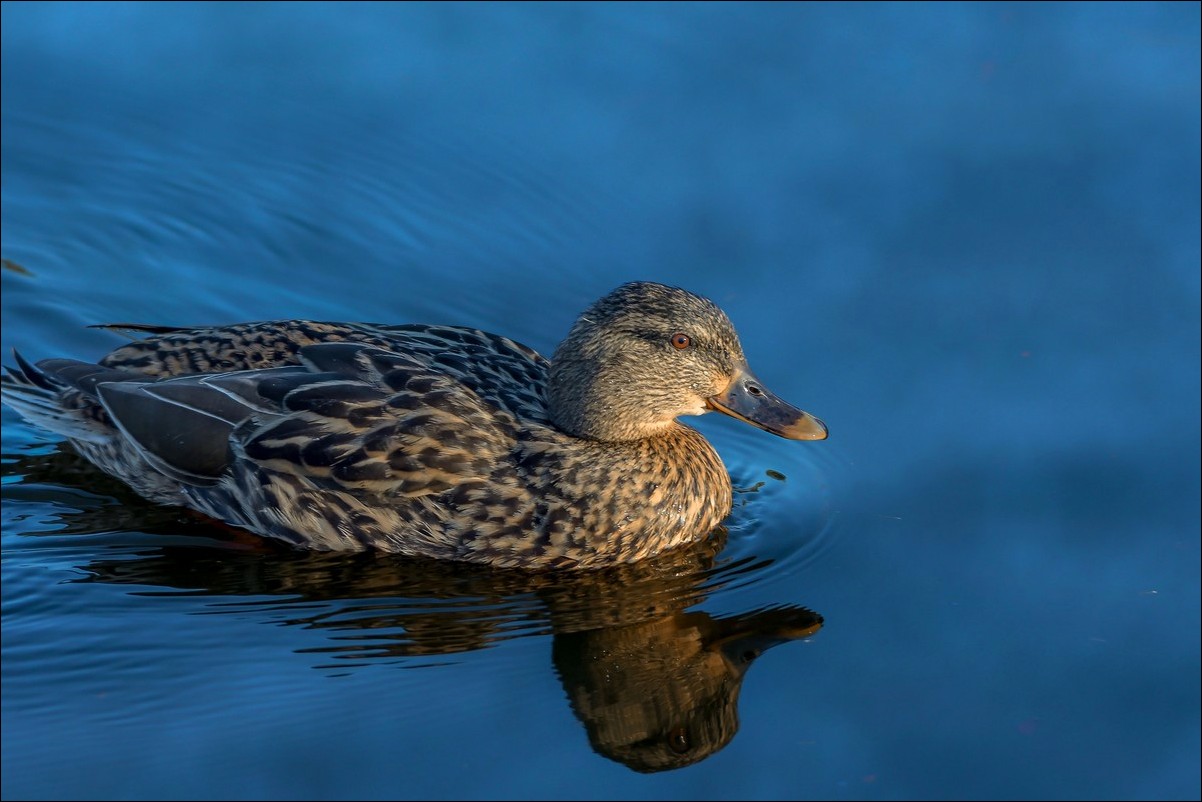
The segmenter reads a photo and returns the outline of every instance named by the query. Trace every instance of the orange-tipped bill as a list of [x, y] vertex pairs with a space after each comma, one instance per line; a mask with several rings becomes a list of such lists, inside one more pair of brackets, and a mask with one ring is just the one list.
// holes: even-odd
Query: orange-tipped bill
[[708, 408], [728, 415], [787, 439], [802, 440], [822, 440], [828, 437], [828, 430], [825, 424], [817, 418], [788, 404], [767, 390], [748, 369], [738, 374], [726, 391], [707, 399]]

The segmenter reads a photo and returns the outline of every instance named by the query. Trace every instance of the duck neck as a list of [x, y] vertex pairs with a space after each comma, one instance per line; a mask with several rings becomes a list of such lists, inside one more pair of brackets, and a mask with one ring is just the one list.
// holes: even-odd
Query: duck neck
[[679, 425], [674, 420], [648, 421], [648, 410], [635, 401], [631, 394], [624, 392], [620, 382], [614, 377], [608, 377], [604, 371], [598, 372], [594, 363], [585, 364], [571, 359], [556, 358], [552, 363], [548, 379], [548, 413], [555, 426], [566, 433], [579, 438], [607, 442], [631, 442], [659, 436]]

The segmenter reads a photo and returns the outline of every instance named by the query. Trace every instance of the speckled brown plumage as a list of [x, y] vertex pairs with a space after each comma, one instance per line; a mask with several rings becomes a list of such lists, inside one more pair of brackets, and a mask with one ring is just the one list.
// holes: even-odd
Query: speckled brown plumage
[[784, 436], [811, 439], [826, 436], [821, 423], [770, 396], [748, 372], [733, 325], [713, 303], [674, 287], [639, 282], [622, 286], [584, 312], [550, 362], [525, 346], [487, 332], [451, 326], [353, 324], [281, 321], [192, 329], [141, 328], [152, 335], [116, 349], [96, 364], [60, 359], [20, 364], [4, 378], [4, 400], [33, 421], [69, 437], [84, 456], [152, 500], [188, 506], [231, 524], [310, 549], [371, 549], [505, 566], [585, 568], [634, 561], [704, 538], [731, 509], [731, 485], [720, 459], [703, 437], [674, 418], [715, 408]]

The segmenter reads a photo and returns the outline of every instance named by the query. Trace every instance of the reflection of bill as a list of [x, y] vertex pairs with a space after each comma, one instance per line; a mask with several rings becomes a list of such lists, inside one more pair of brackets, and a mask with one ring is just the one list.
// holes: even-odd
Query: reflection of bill
[[[299, 650], [318, 657], [315, 666], [343, 671], [380, 658], [394, 660], [483, 649], [510, 638], [552, 632], [554, 664], [574, 712], [584, 725], [594, 751], [639, 771], [651, 772], [691, 765], [724, 747], [738, 730], [737, 701], [746, 669], [766, 648], [810, 635], [822, 628], [822, 616], [801, 607], [779, 606], [721, 618], [693, 608], [737, 576], [742, 586], [770, 563], [716, 558], [727, 538], [721, 528], [701, 544], [642, 562], [591, 572], [533, 573], [369, 553], [338, 554], [295, 551], [204, 523], [180, 518], [180, 512], [141, 501], [65, 448], [47, 455], [21, 456], [3, 466], [3, 475], [21, 477], [6, 487], [6, 495], [19, 501], [25, 486], [43, 502], [47, 485], [62, 488], [62, 525], [55, 537], [127, 530], [138, 545], [138, 556], [91, 560], [80, 566], [87, 576], [77, 581], [122, 584], [193, 590], [219, 596], [254, 596], [253, 600], [207, 608], [209, 612], [248, 613], [269, 608], [271, 624], [285, 622], [329, 635], [329, 644]], [[66, 489], [73, 486], [110, 491], [121, 503]], [[281, 597], [264, 606], [263, 595]]]
[[637, 770], [650, 772], [681, 767], [701, 760], [725, 746], [738, 729], [737, 701], [745, 672], [753, 660], [773, 645], [811, 635], [821, 627], [822, 617], [804, 608], [789, 607], [766, 610], [717, 619], [703, 612], [681, 612], [636, 625], [555, 636], [553, 658], [576, 714], [584, 724], [595, 751]]

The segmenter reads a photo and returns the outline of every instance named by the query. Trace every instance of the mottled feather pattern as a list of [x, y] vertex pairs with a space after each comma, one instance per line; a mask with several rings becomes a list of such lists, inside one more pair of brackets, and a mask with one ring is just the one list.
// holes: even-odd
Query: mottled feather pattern
[[[579, 442], [550, 426], [545, 409], [546, 359], [509, 339], [471, 329], [425, 325], [391, 326], [281, 321], [219, 329], [180, 330], [121, 346], [99, 364], [158, 380], [307, 363], [315, 373], [260, 378], [258, 403], [234, 429], [230, 475], [214, 486], [177, 485], [148, 467], [144, 455], [113, 442], [84, 447], [85, 454], [154, 500], [178, 503], [182, 497], [211, 516], [311, 548], [342, 549], [376, 547], [410, 554], [516, 566], [550, 560], [554, 565], [584, 567], [639, 559], [705, 535], [729, 510], [730, 497], [698, 492], [701, 484], [687, 472], [673, 470], [671, 442], [613, 444]], [[722, 488], [728, 480], [719, 460], [701, 436], [682, 426], [676, 437], [700, 451], [706, 480]], [[344, 343], [355, 348], [354, 360], [318, 382], [303, 381], [331, 366], [321, 353], [324, 343]], [[105, 420], [105, 408], [73, 388], [62, 396], [89, 417]], [[659, 479], [634, 487], [646, 502], [629, 506], [632, 465]], [[663, 505], [670, 496], [698, 499], [700, 503]]]
[[[732, 385], [746, 367], [731, 322], [712, 303], [679, 289], [637, 282], [617, 289], [583, 314], [556, 353], [557, 377], [548, 359], [510, 339], [474, 329], [448, 326], [275, 321], [193, 329], [124, 325], [151, 336], [119, 347], [96, 364], [60, 359], [18, 363], [3, 379], [4, 399], [31, 420], [70, 438], [83, 455], [151, 500], [191, 507], [226, 522], [309, 549], [372, 549], [503, 566], [589, 568], [640, 560], [708, 537], [732, 507], [730, 479], [715, 451], [699, 433], [673, 419], [705, 410], [710, 395]], [[682, 331], [696, 344], [685, 352], [671, 342]]]
[[[416, 496], [442, 492], [461, 482], [487, 477], [494, 462], [504, 457], [512, 443], [515, 425], [512, 413], [482, 398], [465, 383], [453, 381], [415, 358], [355, 344], [360, 370], [333, 380], [297, 387], [281, 397], [278, 415], [265, 416], [266, 421], [234, 434], [244, 456], [272, 472], [297, 474], [320, 486], [339, 486], [364, 491]], [[307, 346], [298, 352], [305, 358], [326, 346]]]

